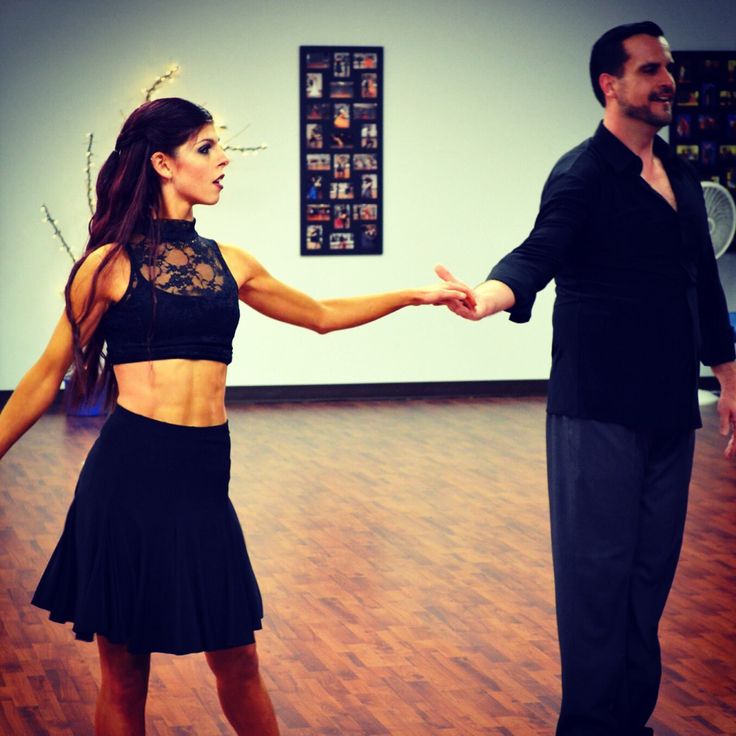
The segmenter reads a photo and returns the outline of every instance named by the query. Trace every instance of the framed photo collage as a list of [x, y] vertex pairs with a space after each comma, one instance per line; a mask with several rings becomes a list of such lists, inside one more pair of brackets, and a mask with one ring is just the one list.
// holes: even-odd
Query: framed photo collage
[[675, 63], [675, 80], [677, 87], [672, 123], [670, 127], [670, 142], [677, 154], [691, 162], [699, 172], [701, 180], [713, 180], [725, 186], [736, 200], [736, 50], [730, 52], [680, 51], [673, 52]]
[[383, 132], [383, 47], [331, 46], [301, 46], [300, 51], [300, 171], [301, 255], [361, 255], [382, 253], [383, 191], [382, 164]]

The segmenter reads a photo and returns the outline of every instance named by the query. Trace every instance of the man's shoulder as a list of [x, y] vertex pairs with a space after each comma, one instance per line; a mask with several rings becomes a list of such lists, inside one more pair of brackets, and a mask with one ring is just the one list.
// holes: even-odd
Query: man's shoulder
[[554, 178], [568, 175], [583, 179], [596, 176], [601, 172], [602, 160], [595, 149], [594, 138], [590, 137], [562, 155], [553, 167], [549, 178]]

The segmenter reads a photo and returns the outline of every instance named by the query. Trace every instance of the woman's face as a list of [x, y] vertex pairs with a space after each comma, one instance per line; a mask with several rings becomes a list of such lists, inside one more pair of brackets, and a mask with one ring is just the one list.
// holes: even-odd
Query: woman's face
[[218, 202], [223, 186], [224, 168], [228, 165], [229, 160], [220, 144], [214, 125], [210, 123], [204, 126], [193, 136], [175, 150], [173, 157], [167, 157], [172, 178], [168, 182], [170, 193], [190, 205], [199, 204], [214, 204]]

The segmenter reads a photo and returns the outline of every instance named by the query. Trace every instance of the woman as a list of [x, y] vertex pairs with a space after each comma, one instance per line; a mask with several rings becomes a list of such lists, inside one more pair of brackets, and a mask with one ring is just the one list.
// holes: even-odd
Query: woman
[[277, 281], [249, 253], [198, 236], [192, 214], [193, 205], [218, 202], [227, 161], [208, 111], [183, 99], [172, 98], [146, 102], [129, 116], [97, 180], [97, 204], [84, 257], [73, 267], [66, 289], [66, 308], [43, 355], [23, 378], [0, 415], [0, 457], [48, 409], [70, 364], [74, 363], [72, 394], [78, 399], [104, 387], [116, 404], [82, 470], [62, 536], [32, 600], [58, 622], [72, 621], [77, 638], [98, 643], [102, 677], [96, 712], [96, 733], [112, 736], [142, 734], [151, 652], [186, 653], [204, 651], [215, 678], [224, 713], [238, 734], [278, 734], [273, 708], [259, 675], [254, 631], [261, 628], [262, 604], [237, 518], [228, 497], [229, 441], [224, 402], [227, 364], [231, 361], [233, 335], [238, 321], [238, 299], [268, 316], [322, 333], [364, 324], [410, 304], [443, 304], [470, 296], [467, 289], [453, 283], [363, 297], [317, 301]]

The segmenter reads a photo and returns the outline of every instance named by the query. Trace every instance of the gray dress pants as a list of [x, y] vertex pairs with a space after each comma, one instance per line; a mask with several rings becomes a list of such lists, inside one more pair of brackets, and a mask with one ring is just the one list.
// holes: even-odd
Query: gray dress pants
[[642, 430], [586, 419], [547, 415], [548, 474], [557, 617], [562, 673], [562, 699], [557, 736], [639, 736], [653, 732], [645, 726], [656, 704], [661, 672], [658, 626], [674, 576], [682, 541], [694, 446], [694, 431]]

